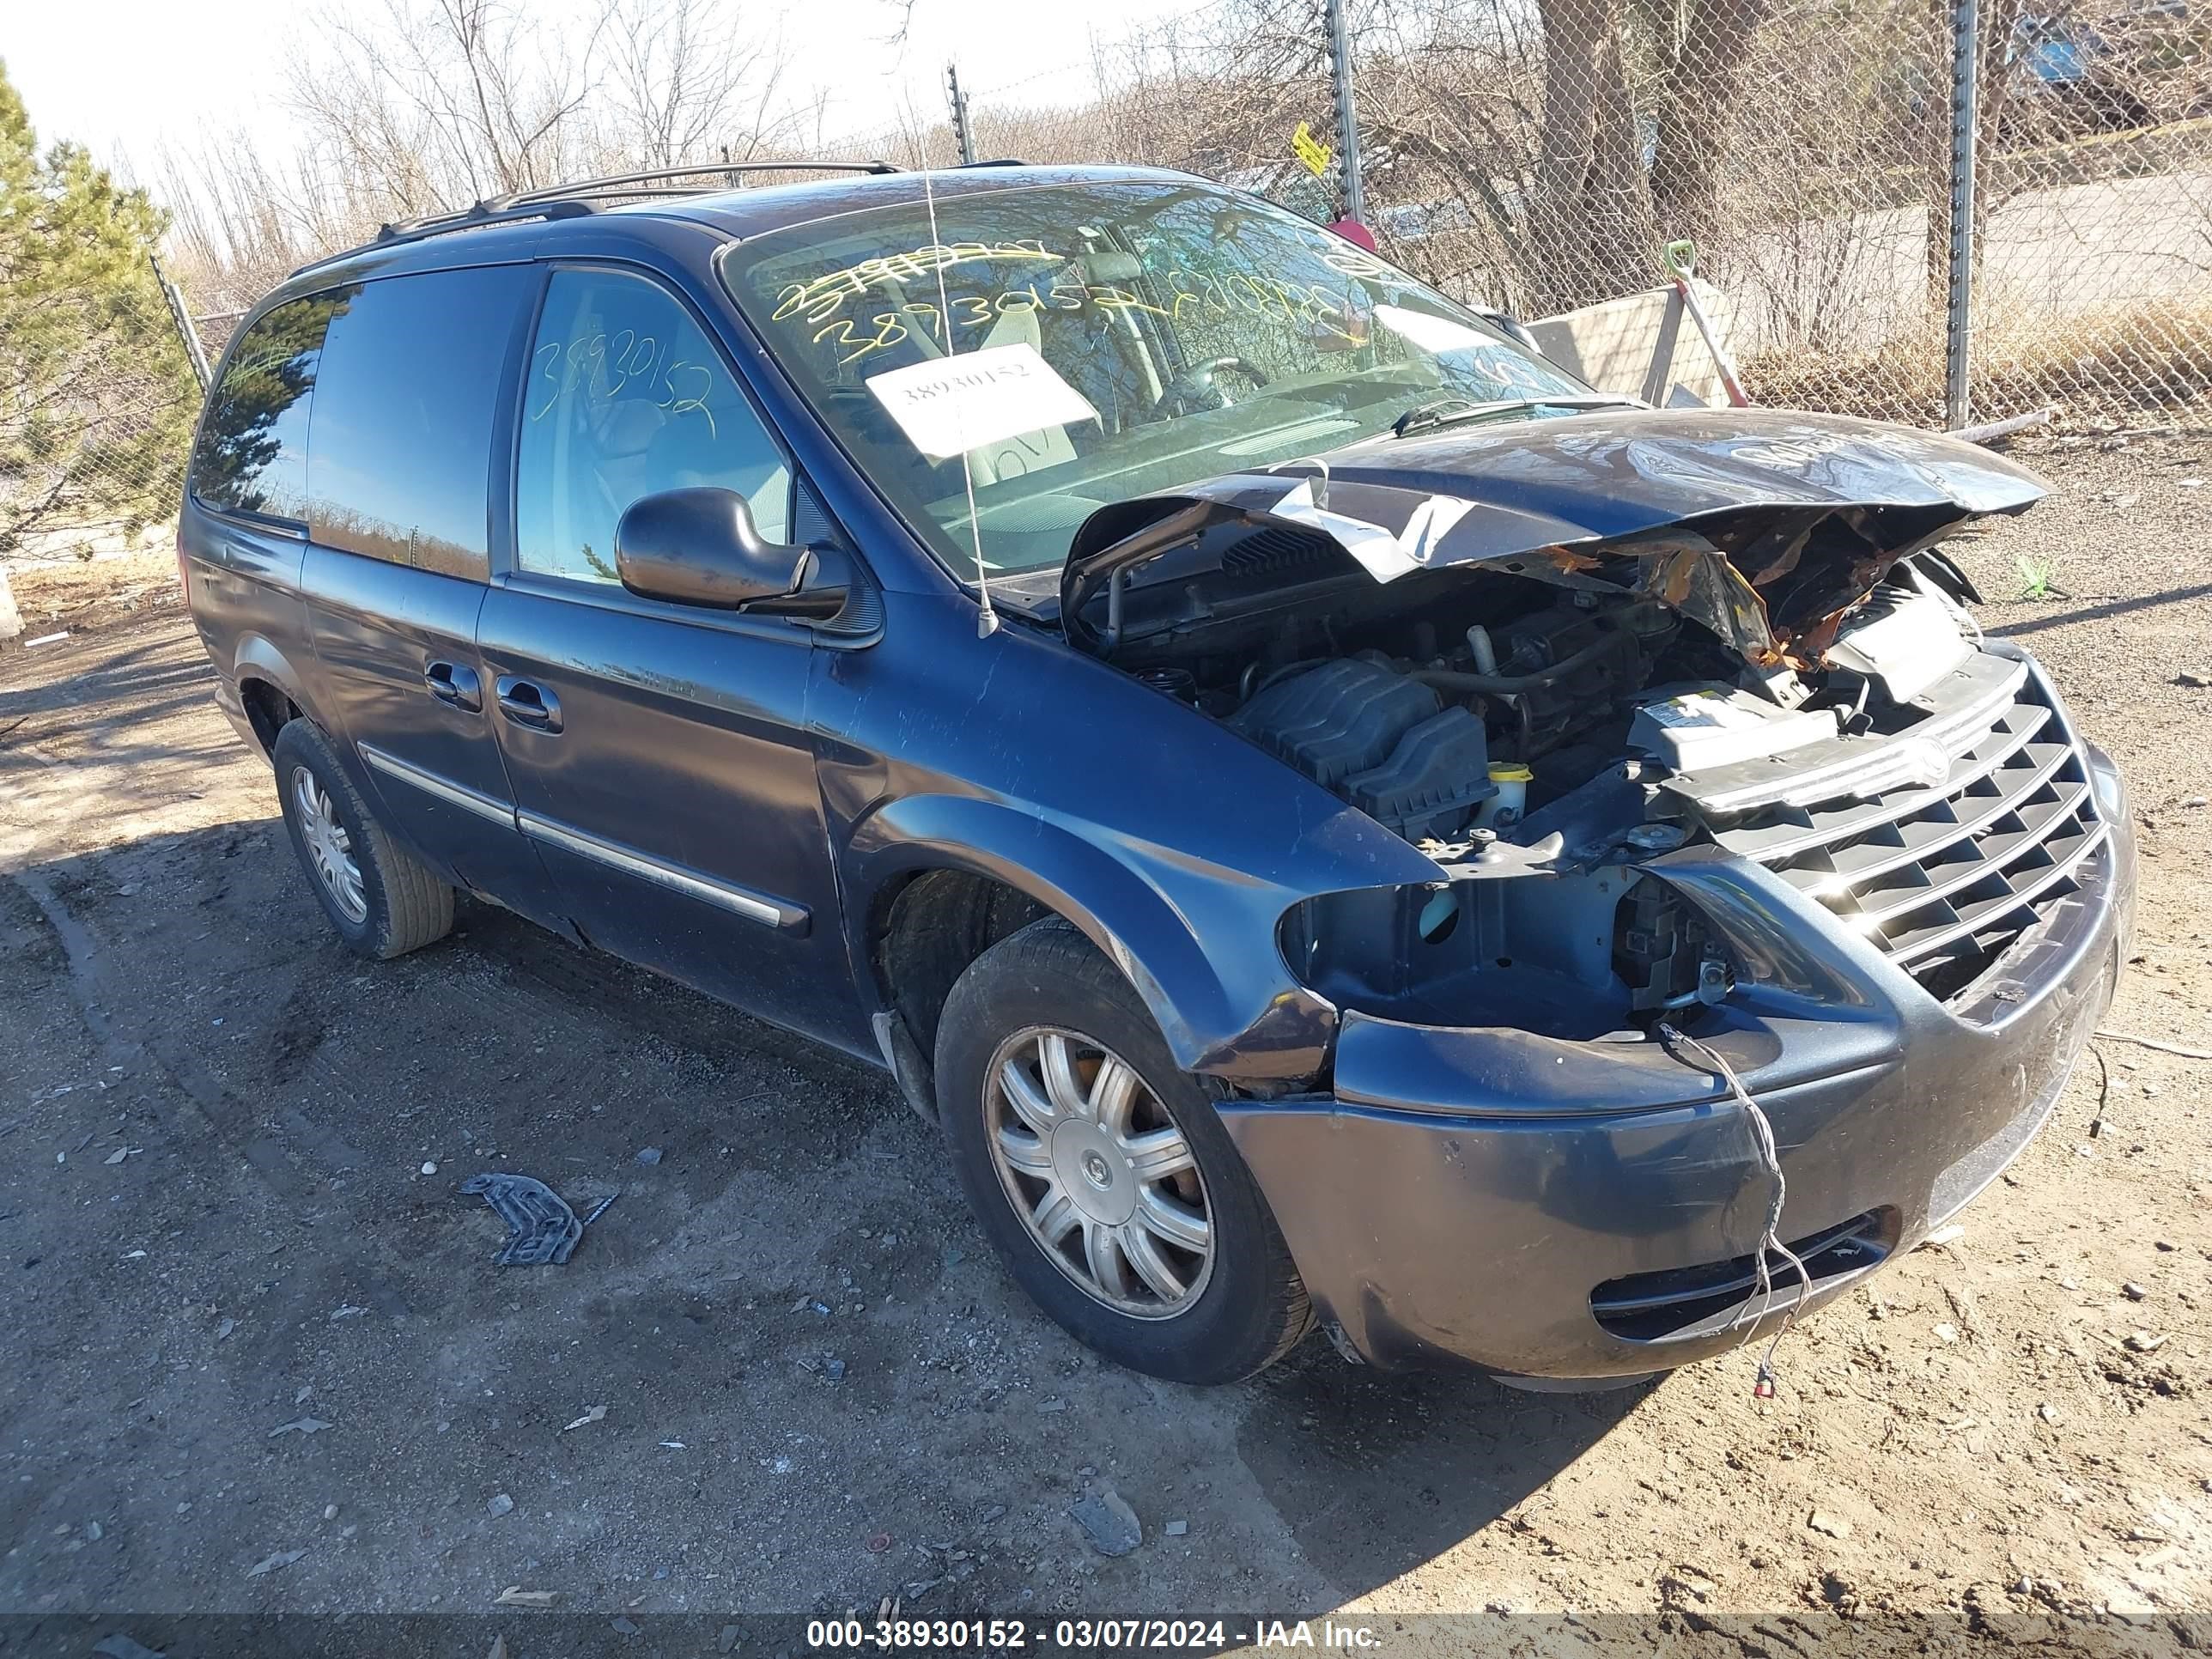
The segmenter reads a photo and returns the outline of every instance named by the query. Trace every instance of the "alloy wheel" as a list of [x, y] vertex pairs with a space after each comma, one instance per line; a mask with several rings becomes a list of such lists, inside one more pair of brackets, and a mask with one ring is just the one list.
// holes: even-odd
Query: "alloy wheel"
[[1187, 1310], [1206, 1288], [1216, 1250], [1212, 1218], [1194, 1155], [1181, 1130], [1135, 1070], [1097, 1041], [1067, 1029], [1030, 1028], [1002, 1042], [993, 1059], [987, 1084], [986, 1124], [993, 1163], [1018, 1217], [1045, 1255], [1080, 1289], [1115, 1311], [1139, 1318], [1168, 1319]]
[[338, 818], [330, 796], [313, 773], [306, 767], [294, 767], [291, 780], [293, 801], [311, 867], [324, 890], [347, 921], [358, 924], [368, 918], [368, 902], [361, 870], [353, 853], [349, 833]]

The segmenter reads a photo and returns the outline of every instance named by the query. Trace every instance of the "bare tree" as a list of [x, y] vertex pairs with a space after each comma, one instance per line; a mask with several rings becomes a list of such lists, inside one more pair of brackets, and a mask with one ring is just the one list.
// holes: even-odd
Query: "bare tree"
[[158, 161], [159, 195], [172, 204], [169, 252], [174, 270], [202, 310], [242, 309], [301, 263], [346, 235], [353, 227], [343, 215], [330, 212], [309, 180], [284, 175], [239, 131], [216, 136], [190, 149], [168, 147]]
[[[1740, 346], [1779, 395], [1805, 398], [1808, 374], [1843, 405], [1929, 416], [1942, 390], [1915, 366], [1940, 318], [1948, 206], [1949, 0], [1347, 0], [1358, 63], [1355, 89], [1371, 223], [1387, 255], [1450, 292], [1534, 316], [1653, 284], [1659, 244], [1685, 235], [1736, 303]], [[917, 84], [864, 139], [826, 130], [827, 93], [793, 95], [781, 40], [738, 31], [738, 0], [308, 0], [321, 21], [297, 82], [307, 142], [297, 157], [258, 155], [230, 142], [170, 167], [181, 263], [198, 290], [222, 301], [382, 222], [579, 175], [746, 159], [863, 150], [908, 166], [945, 165], [955, 149], [941, 103]], [[1984, 0], [1978, 242], [1990, 247], [1984, 313], [2013, 289], [2160, 305], [2158, 327], [2211, 361], [2202, 304], [2183, 275], [2212, 252], [2197, 181], [2212, 103], [2212, 44], [2180, 9], [2123, 0]], [[1212, 0], [1162, 20], [1102, 24], [1085, 61], [969, 88], [980, 150], [1038, 161], [1128, 161], [1186, 168], [1256, 190], [1324, 222], [1334, 192], [1292, 158], [1291, 136], [1302, 121], [1328, 135], [1334, 117], [1321, 0]], [[2031, 54], [2049, 36], [2087, 79], [2038, 78]], [[879, 0], [885, 26], [904, 35], [916, 15], [908, 0]], [[2113, 234], [2124, 211], [2146, 228]]]
[[615, 0], [606, 22], [609, 112], [617, 145], [645, 167], [672, 167], [721, 154], [736, 160], [749, 159], [797, 135], [804, 118], [781, 97], [787, 58], [780, 29], [763, 44], [750, 44], [738, 13], [714, 0]]
[[1753, 61], [1752, 40], [1771, 9], [1771, 0], [1681, 0], [1654, 20], [1667, 30], [1665, 64], [1657, 103], [1650, 184], [1654, 217], [1667, 239], [1688, 238], [1709, 245], [1719, 224], [1721, 178], [1727, 161], [1743, 78]]
[[551, 31], [507, 0], [382, 0], [357, 7], [327, 6], [316, 16], [315, 38], [294, 76], [293, 107], [311, 136], [311, 150], [339, 175], [375, 180], [401, 216], [556, 182], [584, 145], [583, 112], [600, 68], [596, 52], [608, 21], [605, 11], [587, 18], [580, 40]]
[[320, 0], [295, 48], [292, 109], [303, 137], [293, 155], [268, 155], [234, 134], [211, 134], [195, 148], [165, 155], [160, 173], [176, 212], [175, 250], [196, 295], [245, 304], [297, 264], [374, 234], [380, 224], [468, 206], [471, 203], [582, 177], [790, 152], [823, 104], [787, 93], [788, 52], [779, 32], [762, 36], [746, 27], [735, 0], [576, 0], [561, 10], [508, 0]]

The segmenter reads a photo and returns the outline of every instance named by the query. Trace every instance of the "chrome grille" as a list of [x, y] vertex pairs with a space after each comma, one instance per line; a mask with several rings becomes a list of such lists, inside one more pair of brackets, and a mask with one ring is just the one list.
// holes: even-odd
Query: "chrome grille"
[[2081, 747], [2048, 685], [2031, 665], [1994, 715], [1948, 735], [1949, 772], [1940, 783], [1893, 787], [1870, 797], [1763, 809], [1717, 834], [1721, 845], [1765, 864], [1836, 914], [1941, 997], [1961, 994], [2060, 897], [2075, 891], [2073, 875], [2105, 836]]

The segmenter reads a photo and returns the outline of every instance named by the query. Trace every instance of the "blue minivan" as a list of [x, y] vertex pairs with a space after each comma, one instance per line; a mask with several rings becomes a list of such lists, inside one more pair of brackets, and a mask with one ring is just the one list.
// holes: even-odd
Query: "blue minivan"
[[1943, 537], [2042, 493], [2020, 467], [1954, 439], [1855, 420], [1761, 410], [1656, 410], [1583, 386], [1494, 321], [1302, 218], [1197, 178], [1156, 171], [994, 166], [919, 174], [858, 163], [741, 190], [693, 174], [637, 175], [487, 201], [298, 271], [246, 317], [220, 368], [197, 434], [179, 533], [190, 605], [240, 733], [270, 757], [289, 833], [331, 925], [361, 954], [387, 958], [443, 936], [459, 896], [500, 905], [884, 1068], [943, 1137], [983, 1231], [1044, 1311], [1121, 1364], [1194, 1383], [1249, 1376], [1322, 1326], [1346, 1357], [1388, 1366], [1455, 1361], [1536, 1387], [1602, 1387], [1722, 1352], [1842, 1292], [1966, 1203], [2034, 1134], [2113, 987], [2135, 881], [2121, 783], [2026, 653], [1981, 635]]

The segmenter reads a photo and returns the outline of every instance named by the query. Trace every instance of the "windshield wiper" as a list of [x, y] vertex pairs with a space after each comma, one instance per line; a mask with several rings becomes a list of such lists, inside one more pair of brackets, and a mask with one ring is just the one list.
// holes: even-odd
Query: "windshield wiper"
[[1401, 438], [1419, 432], [1498, 415], [1549, 407], [1583, 410], [1641, 407], [1636, 401], [1619, 397], [1570, 394], [1480, 402], [1450, 396], [1416, 405], [1401, 414], [1392, 424], [1392, 435]]

